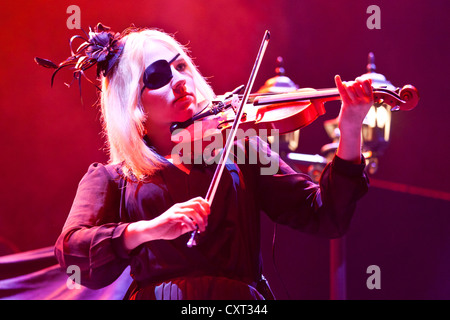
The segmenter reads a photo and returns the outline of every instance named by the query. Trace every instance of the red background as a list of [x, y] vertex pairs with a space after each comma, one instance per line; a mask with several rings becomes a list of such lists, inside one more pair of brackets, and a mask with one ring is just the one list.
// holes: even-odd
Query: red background
[[[317, 1], [207, 0], [119, 1], [2, 1], [0, 8], [1, 51], [0, 104], [1, 170], [0, 199], [0, 255], [52, 245], [58, 236], [70, 208], [79, 181], [91, 162], [108, 160], [103, 151], [104, 141], [100, 133], [99, 111], [94, 105], [98, 96], [95, 88], [86, 82], [82, 84], [84, 105], [80, 105], [78, 86], [67, 89], [62, 82], [72, 80], [69, 72], [58, 74], [54, 87], [50, 88], [51, 71], [38, 67], [32, 59], [37, 56], [60, 62], [70, 54], [68, 43], [70, 37], [82, 31], [67, 29], [67, 6], [74, 4], [81, 8], [81, 25], [86, 30], [100, 21], [119, 32], [133, 23], [137, 26], [157, 27], [173, 34], [182, 44], [188, 44], [202, 73], [209, 78], [217, 94], [224, 93], [246, 82], [264, 31], [270, 29], [272, 37], [254, 87], [258, 88], [273, 75], [277, 56], [284, 57], [286, 74], [301, 87], [324, 88], [332, 87], [334, 74], [339, 74], [348, 81], [366, 72], [367, 55], [371, 50], [375, 55], [377, 70], [396, 86], [412, 84], [420, 90], [421, 101], [414, 111], [393, 114], [391, 143], [380, 161], [379, 171], [371, 178], [421, 188], [417, 194], [385, 189], [383, 184], [374, 187], [360, 203], [347, 240], [348, 299], [450, 299], [450, 235], [448, 120], [449, 64], [450, 3], [446, 1], [399, 0], [395, 1]], [[297, 233], [282, 227], [278, 228], [275, 260], [279, 274], [274, 272], [271, 249], [272, 223], [264, 219], [262, 240], [266, 274], [278, 298], [307, 299], [328, 299], [328, 240]], [[323, 128], [323, 120], [336, 117], [340, 103], [330, 102], [325, 115], [302, 131], [298, 152], [318, 153], [322, 145], [330, 142]], [[366, 268], [371, 264], [380, 265], [382, 279], [381, 290], [368, 290]], [[370, 30], [366, 27], [367, 7], [374, 4], [381, 8], [381, 30]], [[447, 200], [435, 198], [440, 194], [446, 196]]]

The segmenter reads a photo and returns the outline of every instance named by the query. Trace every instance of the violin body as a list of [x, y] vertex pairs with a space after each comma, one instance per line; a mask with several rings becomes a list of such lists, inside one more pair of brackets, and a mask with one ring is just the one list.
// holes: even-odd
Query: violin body
[[[302, 128], [312, 123], [320, 116], [326, 113], [324, 102], [318, 99], [314, 100], [302, 100], [261, 105], [256, 108], [256, 114], [254, 124], [257, 129], [275, 129], [279, 130], [279, 134], [285, 134]], [[304, 93], [314, 91], [313, 89], [302, 89], [295, 92]], [[257, 98], [253, 103], [258, 103]]]

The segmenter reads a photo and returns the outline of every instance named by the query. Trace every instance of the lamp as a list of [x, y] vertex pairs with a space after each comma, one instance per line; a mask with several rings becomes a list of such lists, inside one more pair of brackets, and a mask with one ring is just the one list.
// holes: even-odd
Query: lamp
[[[258, 91], [258, 93], [271, 93], [275, 94], [291, 92], [299, 89], [299, 86], [292, 81], [289, 77], [285, 76], [284, 61], [280, 55], [276, 60], [275, 76], [267, 80], [264, 84]], [[295, 131], [285, 134], [280, 137], [280, 152], [282, 155], [290, 151], [294, 151], [298, 148], [299, 140], [300, 130], [295, 130]]]
[[[362, 131], [362, 152], [366, 160], [366, 166], [369, 174], [374, 174], [378, 168], [378, 159], [384, 152], [388, 146], [391, 129], [391, 117], [392, 111], [390, 106], [381, 100], [374, 102], [363, 122]], [[373, 52], [369, 52], [368, 56], [367, 73], [363, 74], [360, 78], [365, 79], [372, 79], [372, 88], [379, 88], [388, 89], [392, 91], [397, 91], [397, 88], [380, 73], [376, 73], [375, 58]], [[340, 136], [339, 132], [337, 119], [332, 119], [324, 122], [324, 127], [326, 132], [333, 142], [325, 145], [321, 148], [321, 152], [328, 159], [333, 155], [337, 148]]]

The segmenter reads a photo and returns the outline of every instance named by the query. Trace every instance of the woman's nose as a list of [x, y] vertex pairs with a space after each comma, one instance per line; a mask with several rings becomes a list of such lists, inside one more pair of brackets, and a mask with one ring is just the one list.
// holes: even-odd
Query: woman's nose
[[173, 77], [172, 82], [172, 88], [175, 92], [180, 93], [182, 93], [186, 91], [186, 80], [180, 73], [176, 72]]
[[186, 92], [186, 80], [181, 77], [175, 78], [175, 77], [173, 78], [172, 87], [173, 91], [178, 93], [182, 93]]

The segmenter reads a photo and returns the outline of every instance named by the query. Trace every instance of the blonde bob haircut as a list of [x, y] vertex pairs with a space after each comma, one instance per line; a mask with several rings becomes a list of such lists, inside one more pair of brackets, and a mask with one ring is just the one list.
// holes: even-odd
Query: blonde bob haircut
[[108, 164], [121, 164], [122, 170], [126, 177], [141, 180], [154, 174], [163, 164], [162, 159], [155, 151], [148, 147], [143, 138], [145, 134], [145, 125], [146, 118], [141, 100], [141, 90], [143, 86], [143, 74], [146, 68], [145, 61], [145, 49], [147, 41], [157, 42], [178, 53], [186, 62], [192, 73], [197, 92], [197, 103], [214, 100], [215, 95], [212, 89], [193, 63], [187, 52], [187, 48], [179, 43], [174, 37], [162, 31], [154, 29], [140, 29], [128, 33], [122, 38], [125, 43], [122, 54], [116, 66], [106, 76], [101, 78], [102, 88], [100, 96], [103, 129], [107, 139], [107, 150], [110, 158]]

